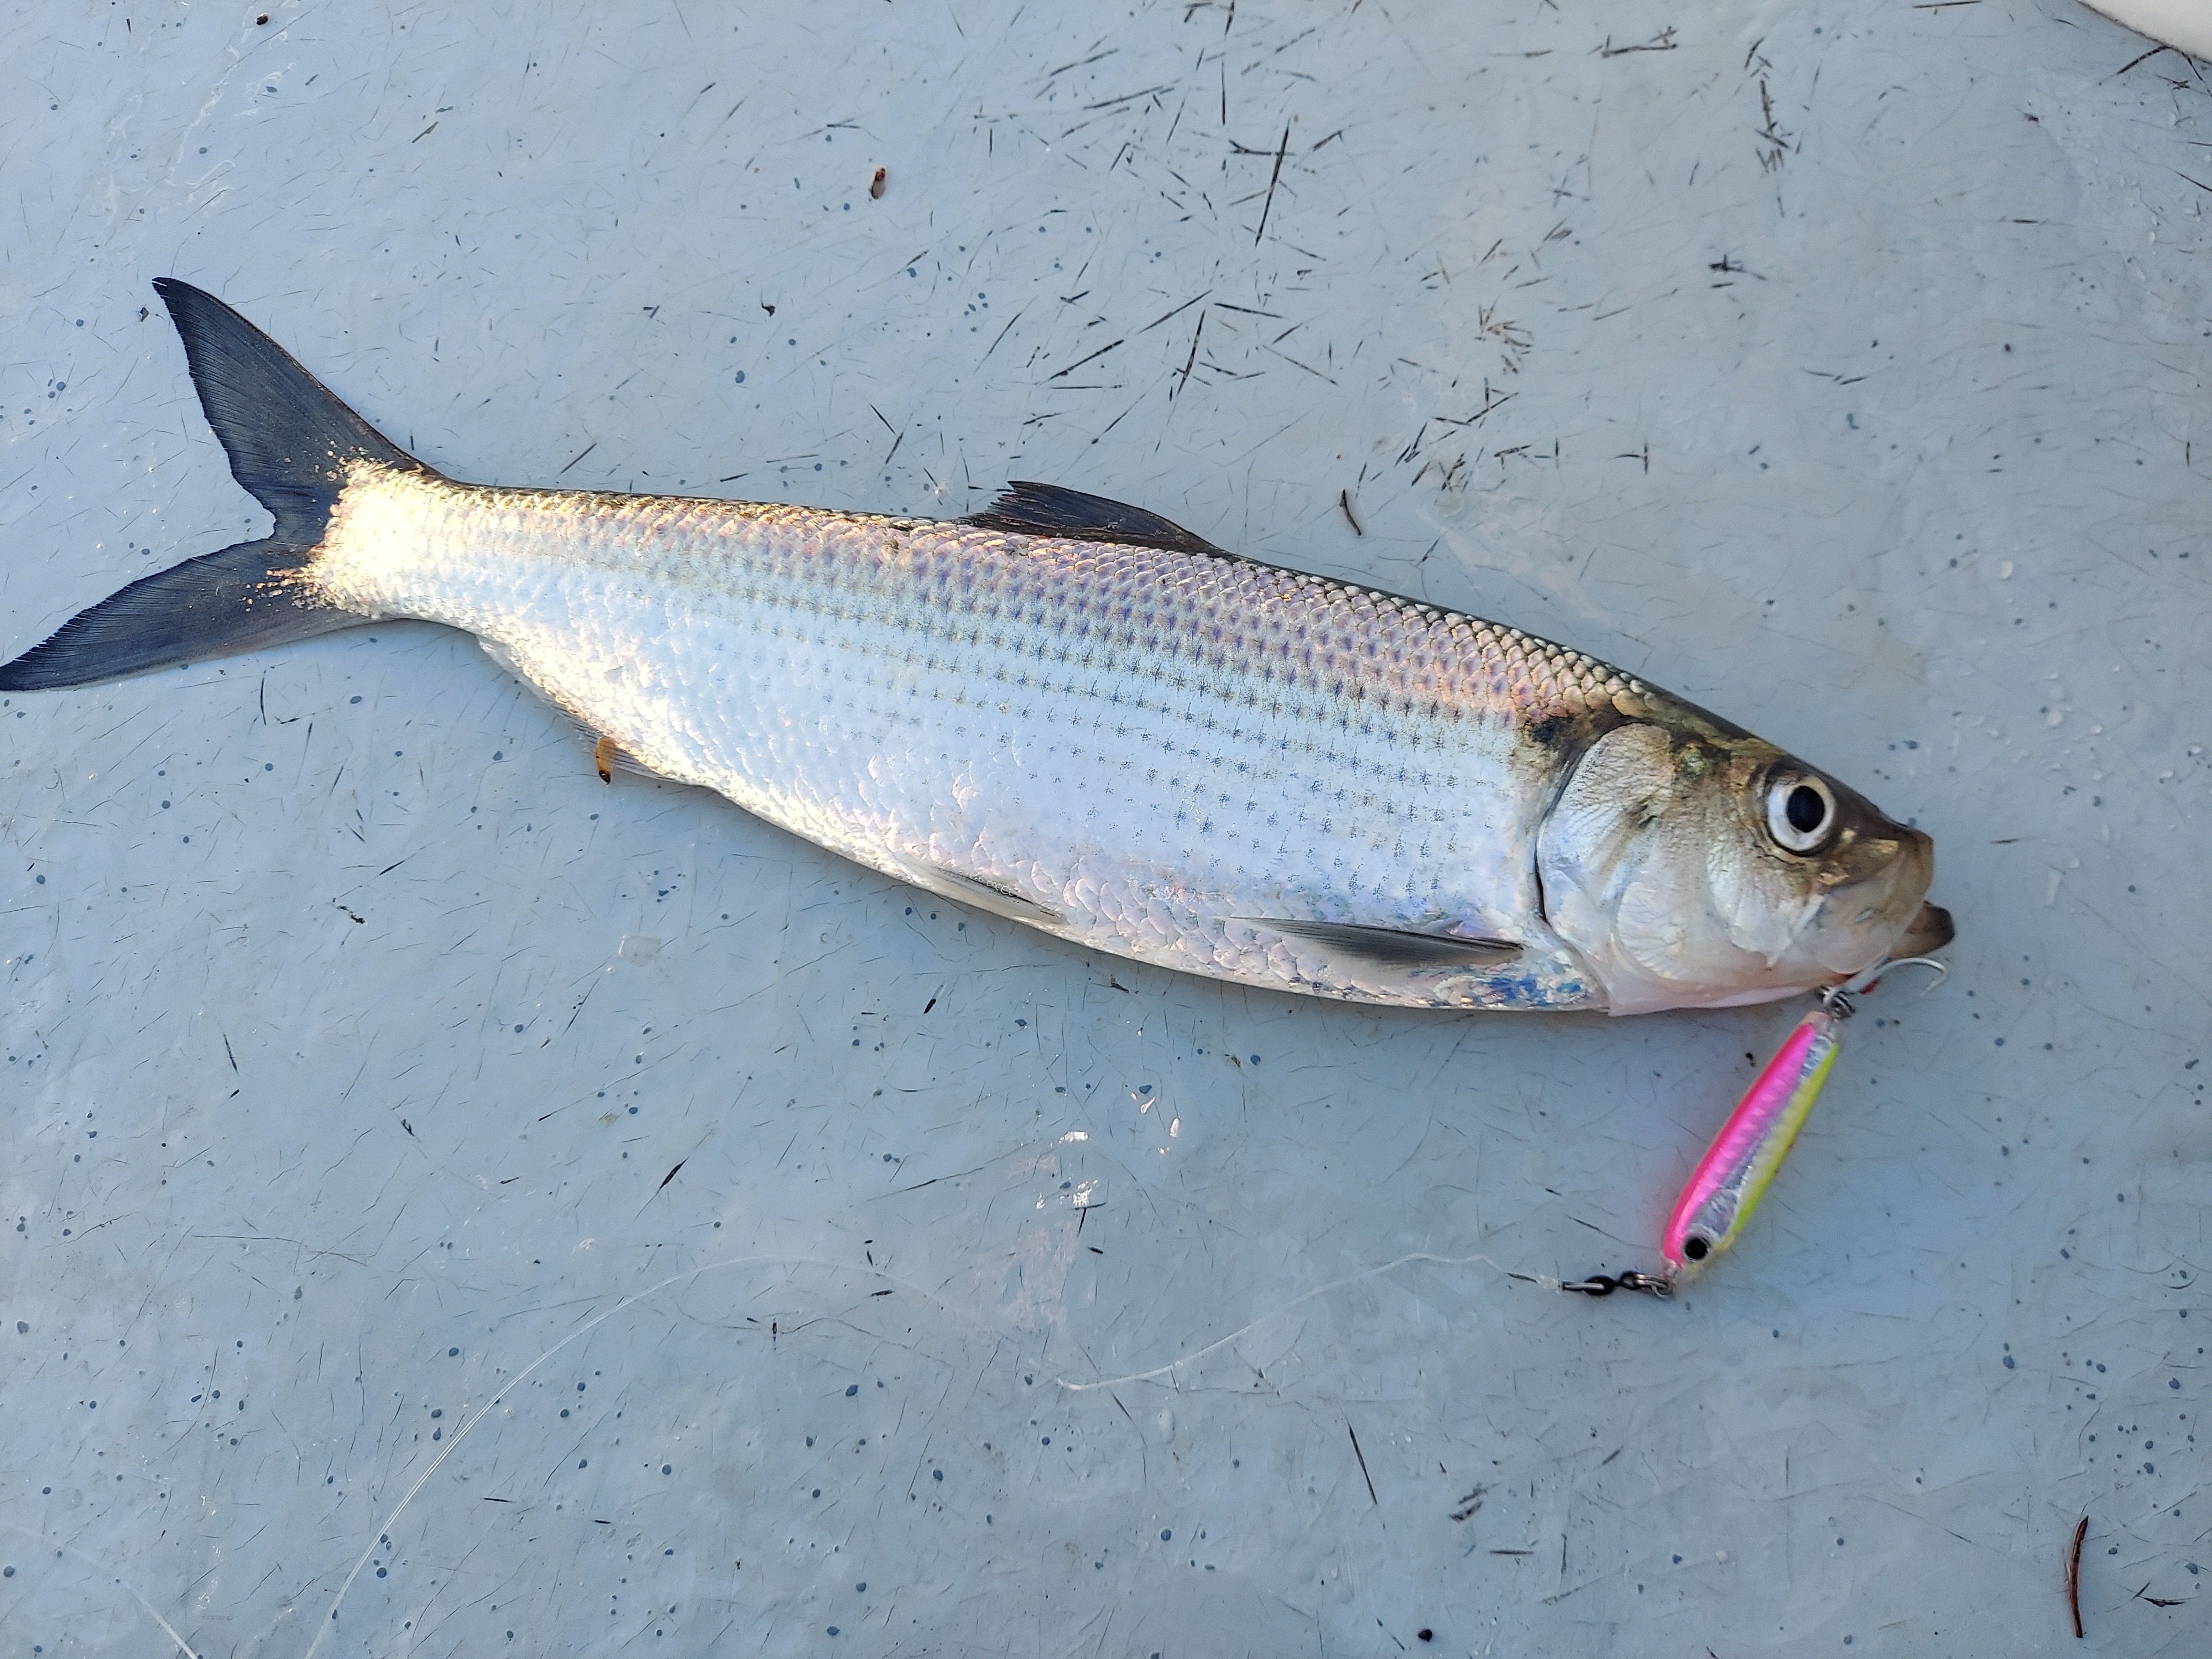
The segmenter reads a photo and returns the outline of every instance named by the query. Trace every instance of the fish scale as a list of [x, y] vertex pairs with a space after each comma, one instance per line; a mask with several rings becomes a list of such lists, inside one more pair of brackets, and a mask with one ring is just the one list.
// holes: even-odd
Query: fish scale
[[[1528, 948], [1532, 830], [1556, 785], [1530, 761], [1528, 719], [1641, 699], [1644, 688], [1587, 657], [1445, 611], [1231, 556], [1007, 533], [939, 522], [687, 499], [486, 489], [357, 464], [304, 581], [326, 603], [368, 616], [411, 616], [474, 631], [541, 693], [660, 775], [716, 790], [760, 817], [872, 867], [968, 902], [981, 896], [960, 878], [1006, 889], [1012, 915], [1097, 948], [1274, 988], [1453, 1007], [1580, 1000], [1584, 975], [1563, 950], [1544, 963]], [[1250, 926], [1270, 916], [1513, 937], [1524, 950], [1510, 969], [1433, 975], [1419, 985]]]

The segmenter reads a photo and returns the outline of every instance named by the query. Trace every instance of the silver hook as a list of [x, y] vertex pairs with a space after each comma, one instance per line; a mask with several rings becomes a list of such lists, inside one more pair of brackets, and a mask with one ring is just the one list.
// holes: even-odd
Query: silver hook
[[1886, 964], [1887, 968], [1917, 966], [1932, 969], [1936, 976], [1923, 990], [1923, 995], [1930, 994], [1948, 979], [1949, 971], [1947, 964], [1939, 959], [1927, 957], [1917, 957], [1894, 960]]
[[1929, 994], [1948, 977], [1948, 965], [1937, 959], [1925, 956], [1899, 959], [1884, 959], [1838, 985], [1821, 988], [1818, 994], [1824, 1009], [1838, 1018], [1849, 1018], [1856, 1011], [1856, 999], [1874, 988], [1881, 978], [1894, 969], [1916, 965], [1932, 969], [1936, 976], [1922, 994]]

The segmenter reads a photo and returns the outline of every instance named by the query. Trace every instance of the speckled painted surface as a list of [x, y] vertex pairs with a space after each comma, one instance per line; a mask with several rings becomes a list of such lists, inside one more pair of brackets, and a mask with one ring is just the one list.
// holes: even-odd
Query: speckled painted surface
[[[459, 635], [394, 625], [259, 659], [0, 708], [0, 1654], [161, 1651], [166, 1624], [197, 1654], [595, 1652], [2190, 1654], [2205, 1631], [2205, 1211], [2207, 481], [2192, 453], [2212, 351], [2203, 246], [2212, 95], [2193, 66], [2062, 0], [1700, 8], [1145, 7], [1072, 25], [1039, 7], [702, 8], [137, 9], [125, 3], [10, 8], [0, 121], [0, 611], [15, 650], [134, 574], [260, 531], [202, 423], [149, 279], [179, 274], [240, 305], [434, 466], [517, 484], [713, 490], [906, 514], [969, 511], [1012, 475], [1133, 499], [1232, 547], [1528, 628], [1743, 720], [1929, 830], [1961, 934], [1943, 990], [1884, 988], [1739, 1248], [1680, 1303], [1578, 1302], [1504, 1276], [1650, 1265], [1668, 1200], [1796, 1007], [1626, 1020], [1380, 1012], [1244, 991], [1108, 961], [842, 865], [697, 793], [597, 780], [572, 732]], [[2084, 1644], [2066, 1622], [2064, 1553], [2082, 1514]]]

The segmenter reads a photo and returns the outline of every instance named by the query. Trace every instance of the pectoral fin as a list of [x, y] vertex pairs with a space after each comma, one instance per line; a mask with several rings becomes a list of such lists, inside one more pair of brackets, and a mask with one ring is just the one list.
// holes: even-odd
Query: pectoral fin
[[1066, 918], [1060, 912], [1030, 898], [1008, 885], [934, 864], [916, 876], [922, 884], [949, 896], [1005, 918], [1037, 927], [1055, 927], [1063, 925]]
[[1270, 930], [1326, 951], [1340, 962], [1355, 961], [1376, 969], [1395, 970], [1498, 965], [1517, 955], [1522, 947], [1510, 941], [1371, 926], [1264, 918], [1238, 918], [1254, 927]]

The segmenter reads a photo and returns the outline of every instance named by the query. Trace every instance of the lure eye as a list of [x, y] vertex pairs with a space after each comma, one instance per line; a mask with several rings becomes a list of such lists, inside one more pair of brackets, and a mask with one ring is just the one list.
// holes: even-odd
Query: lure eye
[[1832, 838], [1838, 822], [1837, 803], [1828, 786], [1815, 775], [1786, 773], [1776, 776], [1767, 787], [1766, 823], [1771, 836], [1780, 847], [1792, 853], [1808, 854], [1818, 851]]
[[1709, 1255], [1711, 1248], [1710, 1241], [1703, 1235], [1692, 1233], [1684, 1242], [1683, 1251], [1685, 1257], [1692, 1262], [1702, 1262]]

